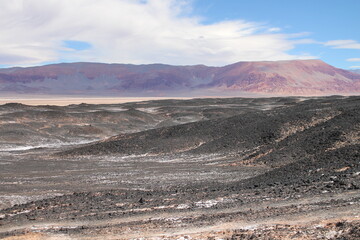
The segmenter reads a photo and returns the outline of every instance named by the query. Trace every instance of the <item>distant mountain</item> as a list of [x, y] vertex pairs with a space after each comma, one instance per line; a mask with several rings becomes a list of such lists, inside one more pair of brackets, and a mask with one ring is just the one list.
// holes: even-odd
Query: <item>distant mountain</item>
[[360, 74], [360, 69], [351, 69], [353, 70], [349, 70], [349, 71]]
[[290, 95], [316, 95], [360, 93], [360, 75], [346, 70], [336, 68], [318, 60], [294, 60], [292, 61], [258, 62], [240, 62], [222, 67], [210, 67], [202, 65], [188, 66], [175, 66], [160, 64], [141, 65], [121, 64], [86, 63], [63, 63], [36, 67], [0, 69], [0, 93], [55, 94], [106, 95], [127, 96], [193, 96], [202, 95], [237, 96], [243, 93]]

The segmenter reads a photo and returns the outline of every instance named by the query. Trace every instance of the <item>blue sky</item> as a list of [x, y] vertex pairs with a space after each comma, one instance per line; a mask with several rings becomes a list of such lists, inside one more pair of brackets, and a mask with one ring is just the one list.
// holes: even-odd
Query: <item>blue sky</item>
[[202, 64], [220, 66], [240, 61], [267, 61], [316, 58], [340, 68], [360, 68], [360, 32], [357, 26], [360, 22], [360, 0], [304, 0], [300, 1], [280, 0], [152, 0], [74, 0], [70, 1], [58, 0], [0, 0], [0, 47], [0, 67], [44, 65], [50, 63], [83, 61], [88, 62], [126, 63], [140, 64], [159, 63], [182, 65]]
[[63, 43], [64, 43], [64, 47], [67, 48], [72, 49], [77, 51], [81, 51], [89, 49], [93, 46], [87, 42], [80, 41], [68, 40], [64, 40]]
[[[235, 0], [196, 0], [194, 6], [194, 14], [204, 16], [206, 23], [212, 23], [225, 20], [244, 19], [248, 21], [262, 22], [275, 28], [280, 28], [281, 32], [290, 33], [302, 33], [307, 34], [307, 37], [315, 42], [324, 42], [341, 39], [360, 41], [360, 32], [359, 28], [360, 20], [360, 0], [303, 0], [299, 1], [283, 0], [253, 0], [249, 1]], [[360, 58], [360, 46], [356, 49], [343, 49], [339, 48], [335, 49], [318, 43], [312, 44], [301, 44], [296, 46], [290, 53], [299, 54], [306, 52], [318, 57], [328, 63], [341, 68], [348, 68], [357, 64], [360, 66], [360, 62], [350, 62], [345, 59], [351, 59]]]

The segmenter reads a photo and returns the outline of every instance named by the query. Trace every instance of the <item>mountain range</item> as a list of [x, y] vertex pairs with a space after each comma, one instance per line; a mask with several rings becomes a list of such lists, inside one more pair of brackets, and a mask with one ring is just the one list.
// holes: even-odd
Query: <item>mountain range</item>
[[319, 95], [342, 94], [355, 94], [360, 93], [360, 74], [333, 67], [320, 60], [292, 60], [287, 61], [241, 62], [221, 67], [211, 67], [203, 65], [185, 66], [176, 66], [160, 64], [139, 65], [125, 64], [81, 63], [64, 63], [22, 68], [18, 67], [0, 69], [0, 90], [3, 94], [10, 93], [40, 94], [79, 95], [124, 96], [241, 96], [245, 94], [294, 95]]
[[360, 74], [360, 69], [354, 69], [350, 70], [351, 72], [358, 73]]

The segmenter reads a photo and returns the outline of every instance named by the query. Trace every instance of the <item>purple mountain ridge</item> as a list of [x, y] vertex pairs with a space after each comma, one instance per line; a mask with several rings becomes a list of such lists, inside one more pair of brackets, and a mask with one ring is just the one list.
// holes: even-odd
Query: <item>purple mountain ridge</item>
[[336, 68], [319, 60], [292, 60], [288, 61], [240, 62], [222, 67], [210, 67], [202, 65], [186, 66], [175, 66], [160, 64], [139, 65], [123, 64], [83, 63], [64, 63], [33, 67], [21, 68], [20, 67], [0, 69], [0, 92], [5, 93], [29, 94], [96, 95], [127, 96], [192, 96], [205, 95], [228, 96], [239, 96], [243, 93], [285, 95], [319, 95], [342, 94], [360, 94], [360, 74]]

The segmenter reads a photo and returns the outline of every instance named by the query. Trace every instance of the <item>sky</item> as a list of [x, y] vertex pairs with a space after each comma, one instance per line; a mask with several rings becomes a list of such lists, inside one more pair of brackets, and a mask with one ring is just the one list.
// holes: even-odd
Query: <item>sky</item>
[[299, 1], [277, 0], [124, 0], [0, 0], [0, 67], [32, 66], [64, 62], [92, 62], [141, 64], [158, 63], [177, 65], [186, 65], [203, 64], [211, 66], [222, 66], [241, 61], [268, 61], [302, 59], [320, 59], [336, 67], [347, 69], [360, 68], [360, 0], [303, 0]]

